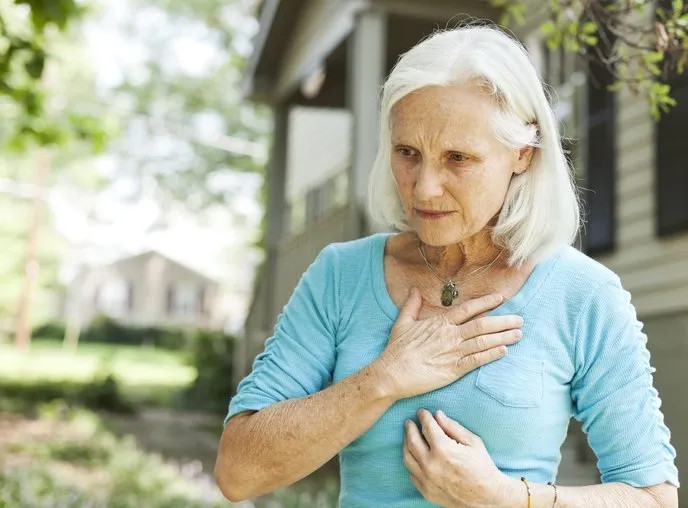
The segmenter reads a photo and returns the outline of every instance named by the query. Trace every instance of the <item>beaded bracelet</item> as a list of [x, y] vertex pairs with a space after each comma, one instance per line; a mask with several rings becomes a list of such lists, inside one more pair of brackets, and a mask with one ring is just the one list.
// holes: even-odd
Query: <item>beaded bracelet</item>
[[552, 482], [547, 482], [547, 484], [553, 486], [554, 490], [554, 502], [553, 500], [552, 508], [554, 508], [557, 500], [557, 490], [556, 485]]
[[523, 481], [525, 483], [527, 491], [528, 497], [528, 501], [527, 508], [531, 508], [531, 497], [529, 485], [526, 478], [523, 476], [521, 476], [521, 481]]

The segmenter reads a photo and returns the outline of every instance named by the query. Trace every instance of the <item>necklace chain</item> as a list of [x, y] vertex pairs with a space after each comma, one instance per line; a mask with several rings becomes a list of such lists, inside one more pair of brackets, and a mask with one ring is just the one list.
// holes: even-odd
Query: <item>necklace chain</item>
[[[427, 258], [424, 252], [424, 245], [422, 241], [419, 241], [418, 247], [421, 254], [426, 264], [431, 271], [437, 278], [443, 282], [448, 285], [455, 286], [455, 284], [450, 277], [446, 279], [441, 276], [437, 272], [430, 263]], [[469, 273], [467, 277], [480, 270], [484, 271], [494, 264], [501, 255], [505, 249], [502, 249], [499, 254], [495, 257], [493, 261], [487, 265], [479, 268]]]

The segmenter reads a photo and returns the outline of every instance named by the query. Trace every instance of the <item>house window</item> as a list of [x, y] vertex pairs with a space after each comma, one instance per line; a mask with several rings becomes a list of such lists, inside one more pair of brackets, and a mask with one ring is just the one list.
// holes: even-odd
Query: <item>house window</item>
[[345, 206], [348, 200], [348, 173], [346, 170], [338, 173], [333, 177], [332, 181], [333, 191], [332, 190], [333, 198], [332, 196], [334, 206]]
[[[586, 135], [584, 194], [586, 225], [584, 235], [584, 251], [592, 256], [613, 250], [615, 246], [615, 205], [616, 139], [615, 124], [616, 120], [615, 93], [606, 88], [616, 81], [611, 70], [597, 59], [586, 62], [587, 83], [586, 87], [587, 95], [585, 137]], [[600, 55], [605, 58], [611, 55], [617, 38], [607, 29], [601, 26], [605, 36], [600, 35], [596, 49], [588, 48], [588, 54]]]
[[101, 310], [108, 314], [116, 316], [123, 315], [131, 308], [129, 303], [130, 293], [128, 281], [121, 279], [116, 279], [107, 282], [103, 287], [99, 300]]
[[615, 167], [616, 163], [615, 144], [615, 94], [605, 88], [613, 82], [613, 77], [607, 69], [597, 64], [590, 64], [588, 68], [587, 101], [587, 140], [585, 192], [586, 216], [587, 220], [585, 246], [587, 254], [597, 254], [612, 250], [615, 244]]
[[205, 286], [200, 286], [197, 290], [197, 297], [196, 301], [197, 307], [197, 314], [204, 316], [208, 316], [209, 312], [207, 298], [207, 292]]
[[[655, 161], [656, 180], [655, 193], [657, 207], [656, 228], [659, 236], [688, 231], [688, 150], [686, 146], [686, 133], [688, 129], [688, 69], [679, 75], [676, 71], [666, 80], [671, 87], [670, 95], [676, 100], [676, 105], [667, 113], [662, 113], [659, 121], [655, 127]], [[660, 0], [657, 6], [669, 11], [673, 8], [670, 1]]]
[[288, 224], [286, 228], [286, 232], [291, 235], [295, 235], [303, 232], [306, 220], [306, 199], [302, 197], [295, 197], [292, 202], [287, 204], [285, 208], [285, 219]]
[[327, 206], [326, 201], [327, 197], [325, 188], [322, 184], [309, 190], [306, 196], [306, 223], [316, 222], [325, 211]]
[[316, 221], [325, 213], [339, 206], [345, 205], [348, 199], [348, 175], [346, 171], [340, 171], [330, 177], [325, 181], [316, 187], [309, 190], [306, 196], [305, 219], [307, 223]]
[[176, 283], [168, 287], [167, 300], [167, 311], [169, 315], [180, 316], [190, 316], [198, 314], [198, 288], [191, 284], [187, 283]]
[[[558, 124], [561, 128], [561, 146], [565, 156], [573, 168], [576, 185], [581, 188], [581, 194], [585, 204], [585, 189], [588, 188], [586, 173], [588, 168], [586, 153], [588, 134], [588, 108], [586, 96], [587, 79], [585, 62], [576, 54], [570, 51], [565, 51], [560, 47], [551, 50], [544, 39], [537, 39], [533, 36], [530, 43], [532, 53], [537, 54], [537, 59], [545, 82], [551, 95], [552, 107]], [[585, 239], [577, 239], [577, 243], [581, 242]], [[584, 236], [585, 231], [579, 233]]]

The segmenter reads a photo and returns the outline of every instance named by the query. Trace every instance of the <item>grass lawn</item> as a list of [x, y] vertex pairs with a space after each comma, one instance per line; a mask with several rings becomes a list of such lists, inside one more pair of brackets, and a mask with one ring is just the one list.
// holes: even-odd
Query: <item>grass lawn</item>
[[[211, 474], [223, 416], [184, 410], [175, 397], [192, 384], [196, 374], [181, 352], [146, 347], [84, 343], [74, 352], [63, 349], [59, 341], [35, 340], [29, 353], [19, 353], [12, 344], [0, 343], [0, 507], [42, 508], [47, 506], [84, 507], [217, 508], [234, 505], [223, 499]], [[238, 505], [259, 508], [325, 508], [337, 505], [339, 480], [332, 467], [322, 469], [291, 486]], [[111, 402], [119, 400], [113, 394], [120, 394], [137, 410], [113, 412]], [[111, 374], [117, 383], [103, 382]]]
[[187, 364], [184, 353], [157, 348], [134, 346], [85, 343], [79, 345], [75, 352], [63, 349], [60, 341], [34, 340], [29, 352], [23, 353], [15, 349], [12, 344], [0, 343], [0, 384], [27, 385], [38, 385], [50, 383], [88, 384], [112, 374], [125, 396], [135, 401], [163, 405], [169, 402], [169, 397], [192, 383], [196, 375], [195, 368]]

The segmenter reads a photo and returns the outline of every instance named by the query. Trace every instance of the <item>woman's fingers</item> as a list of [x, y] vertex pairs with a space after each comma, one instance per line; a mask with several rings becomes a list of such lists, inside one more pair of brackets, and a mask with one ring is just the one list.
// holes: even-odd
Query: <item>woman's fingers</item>
[[425, 488], [420, 478], [422, 478], [412, 473], [411, 474], [411, 480], [412, 482], [419, 492], [423, 493], [425, 489]]
[[410, 288], [408, 296], [400, 312], [396, 323], [402, 325], [410, 325], [417, 321], [422, 304], [422, 299], [419, 291], [414, 287]]
[[423, 471], [421, 465], [412, 453], [410, 449], [409, 444], [407, 440], [405, 440], [403, 451], [403, 457], [404, 463], [411, 474], [419, 477], [423, 477]]
[[446, 434], [448, 436], [459, 443], [466, 445], [475, 445], [477, 440], [479, 437], [460, 424], [456, 421], [448, 417], [442, 410], [437, 412], [437, 421], [440, 427]]
[[519, 328], [523, 325], [523, 318], [517, 315], [503, 315], [501, 316], [487, 316], [475, 319], [465, 323], [459, 326], [459, 332], [460, 338], [467, 340], [477, 336]]
[[423, 464], [427, 458], [430, 450], [428, 445], [414, 422], [408, 420], [405, 424], [405, 436], [406, 442], [405, 444], [408, 448], [410, 452], [419, 464]]
[[512, 329], [507, 331], [478, 336], [474, 338], [462, 341], [459, 345], [458, 349], [462, 356], [466, 356], [500, 346], [513, 344], [519, 341], [522, 337], [522, 332], [518, 329]]
[[422, 428], [422, 433], [426, 440], [430, 449], [439, 449], [447, 446], [448, 444], [446, 433], [444, 432], [430, 412], [424, 409], [419, 409], [417, 412]]
[[481, 366], [501, 358], [507, 354], [507, 346], [499, 346], [475, 353], [463, 356], [456, 363], [455, 368], [464, 375], [469, 372]]
[[455, 325], [459, 325], [479, 315], [484, 312], [494, 308], [503, 302], [503, 296], [497, 293], [493, 293], [479, 298], [476, 298], [466, 301], [454, 308], [449, 309], [444, 315], [447, 320]]

